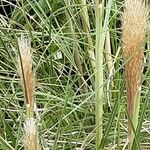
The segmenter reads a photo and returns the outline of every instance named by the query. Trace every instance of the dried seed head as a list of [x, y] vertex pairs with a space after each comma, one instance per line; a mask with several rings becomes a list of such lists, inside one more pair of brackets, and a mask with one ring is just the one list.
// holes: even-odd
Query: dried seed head
[[[141, 77], [143, 60], [144, 54], [143, 54], [145, 35], [146, 37], [146, 26], [148, 18], [148, 8], [146, 8], [144, 2], [141, 0], [126, 0], [125, 3], [125, 9], [123, 15], [123, 38], [122, 36], [123, 44], [123, 52], [126, 63], [125, 66], [125, 71], [126, 85], [128, 101], [127, 100], [128, 113], [131, 120], [132, 122], [133, 120], [134, 115], [136, 108], [135, 104], [136, 106], [137, 95], [139, 91], [141, 83]], [[129, 145], [129, 149], [131, 148], [133, 140], [132, 135], [133, 135], [132, 128], [130, 121], [128, 121], [128, 131]], [[136, 130], [137, 122], [134, 122], [134, 126]]]
[[20, 52], [20, 56], [18, 56], [18, 65], [19, 65], [18, 69], [19, 75], [21, 78], [22, 85], [25, 99], [26, 99], [26, 104], [29, 104], [29, 106], [32, 113], [34, 109], [34, 93], [35, 89], [34, 82], [34, 77], [32, 73], [32, 56], [30, 50], [31, 50], [31, 46], [29, 38], [23, 36], [22, 35], [20, 39], [18, 39], [19, 50]]
[[126, 81], [127, 92], [128, 100], [128, 108], [129, 114], [132, 114], [134, 109], [134, 100], [136, 96], [138, 90], [140, 86], [141, 80], [142, 65], [143, 59], [143, 49], [146, 32], [146, 26], [148, 18], [148, 10], [142, 0], [126, 0], [125, 3], [125, 9], [123, 15], [123, 39], [122, 37], [123, 43], [123, 50], [124, 56], [126, 63], [125, 67]]
[[124, 55], [128, 60], [128, 58], [133, 52], [133, 50], [140, 50], [140, 48], [142, 48], [146, 32], [145, 30], [146, 28], [148, 17], [148, 8], [145, 7], [145, 5], [142, 0], [126, 0], [125, 3], [125, 9], [123, 15], [123, 45]]

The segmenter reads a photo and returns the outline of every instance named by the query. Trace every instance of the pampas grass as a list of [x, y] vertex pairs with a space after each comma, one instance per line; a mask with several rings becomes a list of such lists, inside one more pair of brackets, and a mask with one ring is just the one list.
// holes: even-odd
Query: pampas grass
[[25, 102], [26, 108], [26, 119], [24, 125], [25, 132], [24, 139], [25, 149], [30, 150], [39, 150], [41, 149], [39, 144], [38, 137], [37, 129], [36, 125], [36, 121], [34, 118], [34, 104], [35, 106], [34, 95], [35, 89], [34, 76], [32, 72], [32, 55], [30, 51], [31, 50], [30, 41], [29, 39], [23, 36], [19, 39], [18, 40], [19, 49], [18, 64], [18, 72], [21, 79], [21, 82], [24, 95]]
[[123, 48], [124, 58], [126, 62], [125, 69], [126, 86], [127, 90], [127, 99], [128, 97], [127, 103], [127, 107], [129, 118], [130, 119], [127, 119], [132, 121], [128, 121], [128, 131], [129, 149], [131, 149], [134, 137], [133, 128], [132, 130], [131, 122], [132, 122], [135, 131], [138, 123], [138, 119], [140, 103], [139, 99], [140, 95], [141, 80], [142, 76], [141, 77], [143, 60], [144, 53], [143, 55], [144, 47], [144, 43], [146, 34], [146, 30], [145, 30], [148, 17], [148, 10], [145, 6], [144, 2], [141, 0], [126, 0], [125, 3], [125, 9], [123, 15]]

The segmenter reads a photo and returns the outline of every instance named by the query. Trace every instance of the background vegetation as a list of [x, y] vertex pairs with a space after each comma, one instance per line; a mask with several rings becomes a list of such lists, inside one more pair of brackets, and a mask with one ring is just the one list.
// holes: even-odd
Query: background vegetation
[[[29, 36], [32, 42], [33, 65], [33, 69], [36, 76], [35, 82], [36, 88], [35, 96], [38, 114], [38, 128], [39, 136], [43, 149], [64, 150], [68, 150], [72, 149], [77, 150], [95, 150], [95, 101], [94, 97], [96, 92], [94, 80], [95, 72], [94, 68], [95, 62], [94, 50], [96, 41], [96, 35], [95, 8], [93, 0], [29, 0], [11, 1], [1, 0], [0, 9], [1, 13], [0, 18], [0, 149], [5, 150], [20, 150], [24, 148], [22, 143], [24, 134], [23, 125], [25, 118], [24, 100], [19, 78], [18, 73], [16, 54], [17, 38], [24, 34]], [[103, 137], [101, 145], [105, 149], [116, 149], [120, 150], [127, 148], [127, 120], [126, 97], [126, 91], [124, 83], [124, 67], [125, 63], [122, 57], [121, 40], [121, 21], [124, 1], [120, 0], [113, 1], [109, 0], [104, 5], [104, 15], [102, 21], [106, 26], [102, 32], [106, 32], [106, 39], [104, 49], [103, 66], [103, 82], [101, 86], [103, 89], [103, 101], [104, 105], [103, 124]], [[150, 79], [149, 51], [150, 53], [149, 32], [146, 39], [145, 54], [145, 59], [142, 77], [141, 106], [138, 130], [141, 133], [136, 135], [135, 141], [137, 149], [150, 149], [150, 113], [149, 109]]]

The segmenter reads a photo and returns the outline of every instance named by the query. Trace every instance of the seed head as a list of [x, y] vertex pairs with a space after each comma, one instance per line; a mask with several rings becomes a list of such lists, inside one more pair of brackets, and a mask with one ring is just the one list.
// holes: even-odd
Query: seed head
[[26, 103], [27, 104], [29, 105], [31, 111], [33, 112], [34, 108], [34, 93], [35, 89], [34, 82], [34, 77], [32, 71], [32, 61], [31, 46], [29, 38], [23, 36], [22, 35], [20, 39], [18, 39], [19, 51], [20, 56], [18, 56], [18, 67], [19, 65], [18, 70], [20, 78], [21, 76], [21, 81], [23, 90]]

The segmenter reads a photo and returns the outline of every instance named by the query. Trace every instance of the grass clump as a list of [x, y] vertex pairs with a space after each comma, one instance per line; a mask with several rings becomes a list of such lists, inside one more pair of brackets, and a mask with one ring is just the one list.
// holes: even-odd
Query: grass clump
[[[59, 150], [93, 150], [97, 149], [112, 150], [120, 150], [127, 149], [128, 145], [133, 146], [133, 148], [149, 149], [149, 126], [150, 122], [149, 99], [149, 86], [150, 80], [149, 53], [150, 49], [149, 40], [149, 33], [145, 40], [148, 11], [143, 1], [137, 0], [133, 0], [119, 1], [107, 0], [109, 1], [92, 0], [31, 0], [11, 1], [1, 0], [0, 5], [1, 11], [3, 11], [0, 15], [0, 149], [9, 150], [30, 149]], [[127, 138], [131, 135], [128, 133], [133, 133], [129, 145]], [[126, 104], [128, 107], [128, 114], [126, 111]], [[132, 127], [136, 130], [134, 135]], [[139, 103], [144, 107], [139, 108]], [[139, 116], [138, 124], [136, 116]], [[144, 57], [146, 62], [142, 63]], [[16, 49], [14, 52], [12, 46]], [[17, 61], [16, 58], [16, 50], [17, 52]]]

